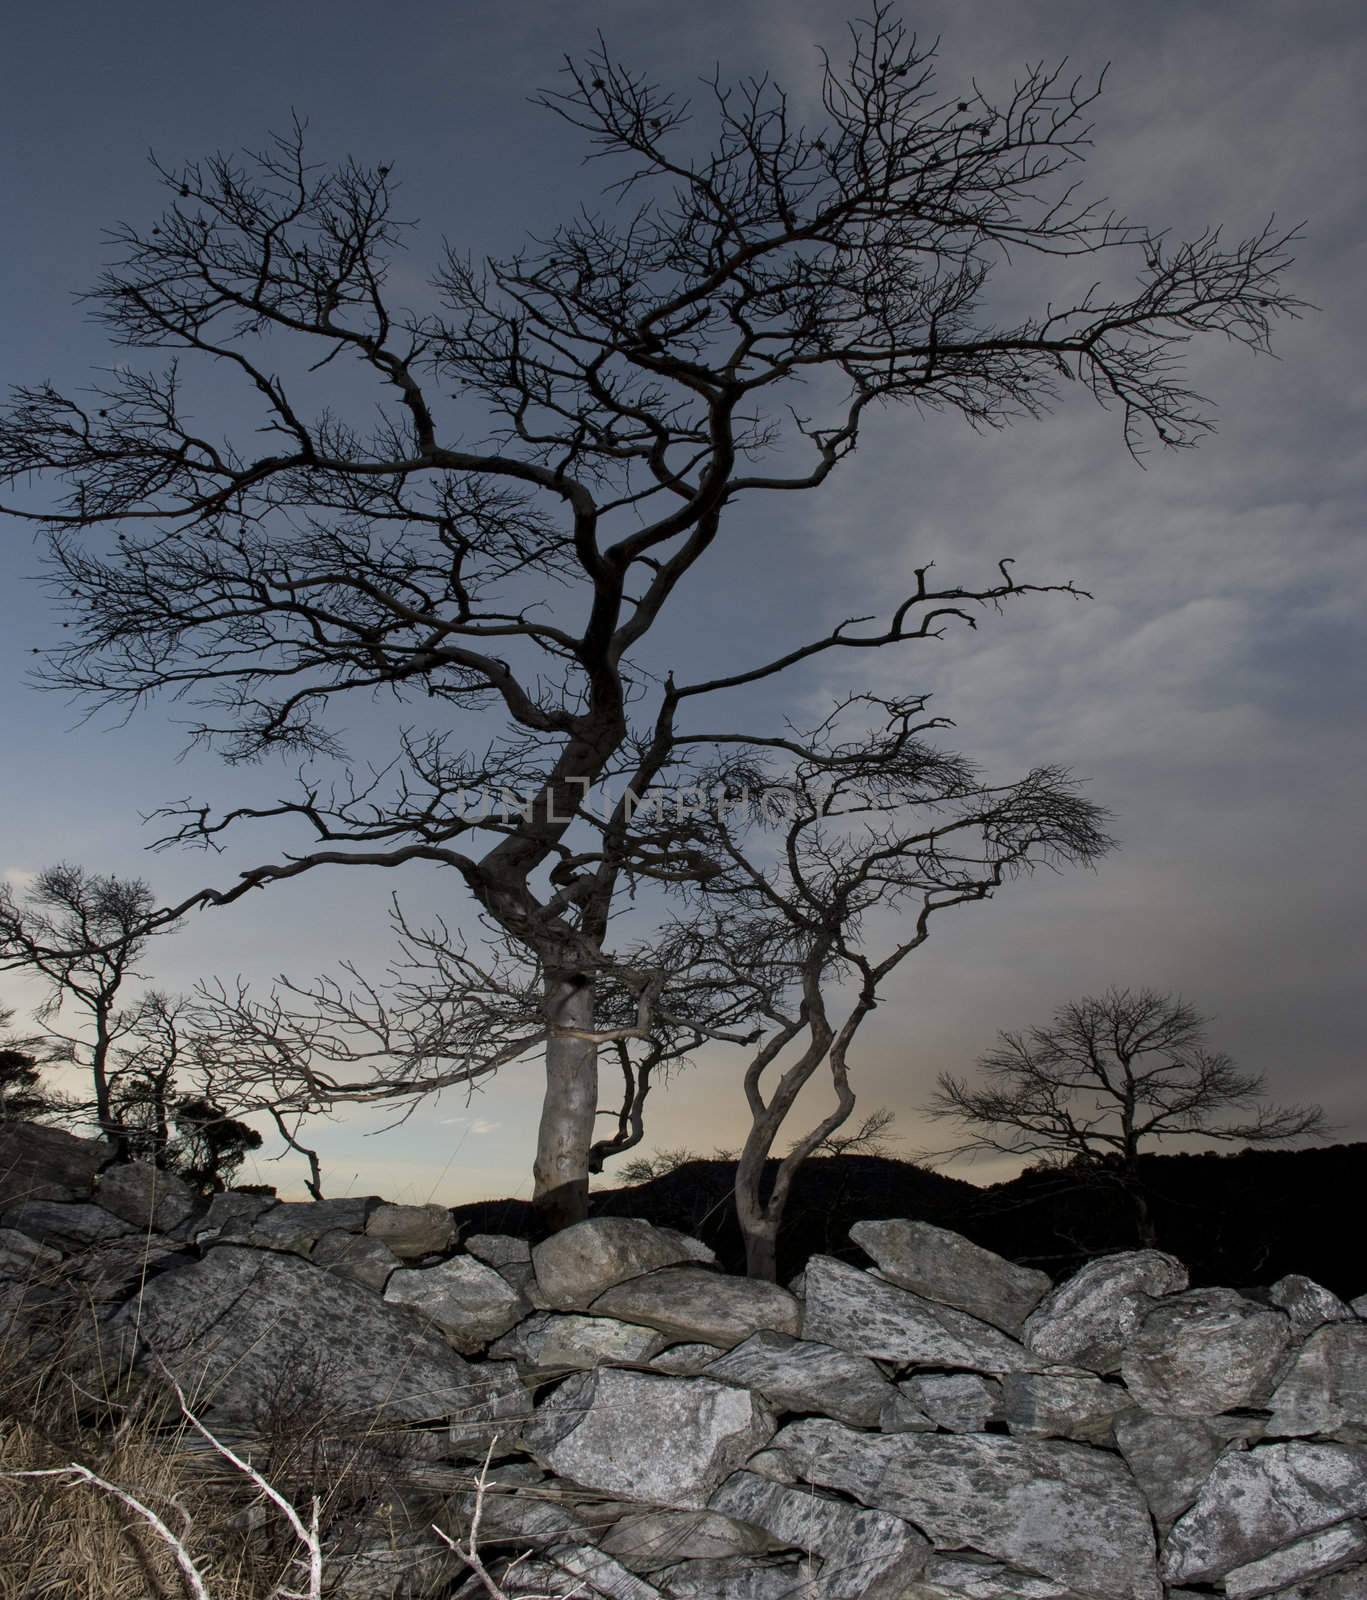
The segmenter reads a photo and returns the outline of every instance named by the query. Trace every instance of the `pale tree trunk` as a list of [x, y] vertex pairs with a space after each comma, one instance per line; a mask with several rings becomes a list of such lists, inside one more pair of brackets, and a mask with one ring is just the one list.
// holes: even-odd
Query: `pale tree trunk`
[[[534, 1171], [533, 1208], [540, 1228], [550, 1234], [587, 1217], [589, 1151], [593, 1142], [597, 1109], [597, 1045], [591, 1041], [555, 1035], [548, 1041], [546, 1055], [546, 1088], [538, 1134]], [[593, 1026], [594, 984], [584, 973], [548, 974], [545, 987], [547, 1018], [562, 1026], [589, 1029]]]

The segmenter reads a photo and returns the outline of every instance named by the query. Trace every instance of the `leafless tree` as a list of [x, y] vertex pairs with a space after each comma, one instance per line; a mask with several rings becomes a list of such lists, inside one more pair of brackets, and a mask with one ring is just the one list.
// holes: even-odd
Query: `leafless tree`
[[[124, 227], [93, 302], [117, 345], [172, 354], [168, 367], [121, 363], [84, 396], [25, 386], [0, 424], [0, 477], [63, 493], [8, 508], [47, 527], [55, 585], [72, 610], [69, 639], [41, 653], [41, 681], [129, 712], [163, 691], [199, 708], [193, 737], [235, 763], [279, 752], [310, 761], [346, 757], [331, 716], [349, 696], [388, 696], [403, 727], [391, 764], [331, 783], [303, 765], [296, 795], [269, 806], [170, 805], [167, 842], [218, 848], [225, 832], [257, 819], [294, 819], [314, 845], [162, 912], [232, 903], [263, 885], [334, 866], [443, 868], [538, 968], [547, 1088], [535, 1159], [535, 1205], [548, 1228], [582, 1217], [598, 1106], [598, 996], [609, 918], [626, 870], [667, 882], [707, 865], [634, 847], [624, 808], [590, 816], [587, 794], [620, 777], [639, 795], [667, 781], [684, 711], [801, 666], [926, 638], [1029, 586], [1002, 577], [972, 589], [931, 583], [929, 566], [883, 622], [855, 618], [725, 676], [661, 685], [639, 659], [644, 641], [689, 575], [722, 562], [733, 516], [747, 501], [820, 488], [853, 453], [870, 411], [891, 404], [957, 412], [977, 428], [1042, 414], [1072, 384], [1119, 411], [1127, 448], [1191, 446], [1210, 425], [1177, 365], [1189, 340], [1209, 332], [1264, 350], [1272, 323], [1302, 305], [1280, 283], [1293, 233], [1271, 226], [1232, 246], [1211, 230], [1184, 244], [1078, 201], [1068, 175], [1086, 151], [1095, 87], [1043, 67], [1028, 69], [1005, 100], [934, 90], [930, 56], [879, 2], [841, 65], [824, 60], [822, 127], [803, 126], [770, 80], [707, 84], [712, 144], [696, 137], [688, 106], [598, 49], [539, 101], [613, 167], [606, 214], [584, 213], [501, 261], [448, 252], [428, 310], [395, 303], [388, 270], [404, 235], [389, 166], [311, 167], [299, 127], [255, 157], [158, 168], [172, 201], [153, 228]], [[1062, 280], [1038, 312], [1006, 324], [982, 305], [991, 268], [1020, 254], [1095, 262], [1097, 284], [1071, 299]], [[258, 410], [256, 433], [226, 444], [192, 422], [199, 372]], [[379, 420], [346, 420], [320, 386], [342, 366], [373, 385]], [[513, 818], [469, 814], [462, 796], [525, 794]], [[480, 712], [494, 724], [468, 747], [468, 719]]]
[[[1141, 1242], [1152, 1246], [1156, 1237], [1139, 1164], [1141, 1148], [1161, 1139], [1187, 1135], [1248, 1144], [1265, 1144], [1321, 1135], [1328, 1130], [1321, 1107], [1259, 1104], [1265, 1086], [1261, 1075], [1237, 1072], [1229, 1056], [1205, 1049], [1207, 1020], [1183, 1000], [1148, 990], [1112, 989], [1059, 1007], [1050, 1024], [1021, 1033], [1006, 1032], [977, 1065], [986, 1082], [976, 1087], [949, 1073], [941, 1075], [937, 1094], [925, 1109], [930, 1117], [962, 1121], [970, 1136], [946, 1156], [986, 1151], [1074, 1164], [1117, 1179], [1130, 1197]], [[1239, 1108], [1252, 1108], [1251, 1117], [1229, 1120]]]

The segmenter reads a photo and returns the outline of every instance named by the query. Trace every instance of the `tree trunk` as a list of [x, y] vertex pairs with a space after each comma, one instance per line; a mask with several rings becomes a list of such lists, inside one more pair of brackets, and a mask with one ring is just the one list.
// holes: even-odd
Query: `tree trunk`
[[748, 1277], [769, 1282], [777, 1282], [776, 1238], [777, 1228], [766, 1220], [758, 1225], [743, 1229], [746, 1255], [746, 1271]]
[[[555, 1036], [548, 1041], [546, 1055], [546, 1085], [534, 1164], [533, 1208], [539, 1229], [549, 1235], [587, 1217], [589, 1151], [593, 1141], [597, 1104], [597, 1045], [591, 1041]], [[584, 974], [548, 974], [545, 987], [546, 1014], [553, 1023], [587, 1029], [593, 1026], [594, 985]]]
[[772, 1135], [757, 1137], [753, 1128], [737, 1164], [734, 1190], [737, 1218], [745, 1247], [747, 1276], [771, 1282], [776, 1281], [776, 1240], [778, 1219], [761, 1200], [761, 1186]]

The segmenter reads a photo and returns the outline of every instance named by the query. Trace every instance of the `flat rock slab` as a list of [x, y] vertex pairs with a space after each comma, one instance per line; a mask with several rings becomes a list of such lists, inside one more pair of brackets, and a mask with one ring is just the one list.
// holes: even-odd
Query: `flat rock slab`
[[61, 1252], [11, 1228], [0, 1228], [0, 1279], [13, 1280], [27, 1280], [31, 1277], [43, 1276], [62, 1261]]
[[1209, 1582], [1335, 1524], [1367, 1512], [1367, 1454], [1337, 1445], [1293, 1441], [1262, 1445], [1250, 1451], [1226, 1454], [1215, 1465], [1193, 1505], [1175, 1525], [1164, 1550], [1163, 1571], [1169, 1583]]
[[811, 1562], [797, 1557], [735, 1557], [685, 1563], [653, 1574], [653, 1579], [670, 1600], [820, 1600], [819, 1581], [811, 1582]]
[[148, 1163], [128, 1162], [104, 1168], [96, 1179], [95, 1200], [101, 1207], [136, 1228], [166, 1231], [180, 1226], [192, 1217], [200, 1203], [188, 1185], [175, 1174], [163, 1172]]
[[1016, 1370], [1037, 1365], [1023, 1347], [1001, 1331], [961, 1311], [901, 1289], [873, 1275], [828, 1256], [810, 1257], [806, 1270], [806, 1291], [801, 1330], [803, 1338], [879, 1359], [910, 1365], [973, 1369], [989, 1373]]
[[599, 1295], [615, 1285], [658, 1269], [682, 1263], [715, 1263], [715, 1256], [704, 1244], [681, 1233], [632, 1218], [605, 1217], [587, 1219], [544, 1240], [532, 1250], [531, 1257], [540, 1291], [552, 1309], [586, 1310]]
[[1123, 1463], [1106, 1453], [1068, 1442], [1015, 1440], [1002, 1437], [911, 1433], [880, 1435], [858, 1433], [832, 1421], [804, 1420], [781, 1429], [772, 1442], [809, 1482], [838, 1490], [914, 1524], [941, 1550], [969, 1549], [1051, 1579], [1095, 1600], [1160, 1600], [1152, 1523], [1145, 1503]]
[[417, 1206], [382, 1203], [373, 1209], [366, 1218], [365, 1231], [368, 1236], [378, 1239], [405, 1261], [448, 1251], [454, 1243], [456, 1231], [454, 1220], [446, 1208], [433, 1204]]
[[600, 1295], [591, 1305], [591, 1312], [653, 1327], [675, 1339], [709, 1343], [728, 1350], [760, 1329], [768, 1328], [796, 1336], [801, 1315], [799, 1302], [787, 1291], [772, 1283], [726, 1276], [699, 1266], [674, 1266], [626, 1281]]
[[529, 1452], [543, 1467], [590, 1489], [671, 1509], [702, 1509], [723, 1479], [770, 1438], [774, 1421], [750, 1393], [702, 1378], [680, 1378], [599, 1368], [567, 1379], [540, 1407], [522, 1435]]
[[1078, 1600], [1077, 1591], [1050, 1580], [1018, 1572], [998, 1563], [970, 1557], [931, 1556], [919, 1582], [913, 1582], [904, 1593], [903, 1600]]
[[1121, 1360], [1120, 1373], [1137, 1403], [1149, 1411], [1199, 1417], [1263, 1403], [1291, 1339], [1290, 1319], [1281, 1310], [1260, 1305], [1226, 1288], [1193, 1290], [1168, 1297], [1149, 1310], [1127, 1344]]
[[672, 1344], [653, 1359], [650, 1364], [653, 1370], [676, 1376], [695, 1376], [701, 1374], [709, 1364], [726, 1353], [722, 1346], [693, 1342], [689, 1343]]
[[999, 1419], [1001, 1390], [999, 1382], [971, 1373], [927, 1374], [910, 1378], [897, 1387], [938, 1426], [952, 1432], [983, 1432], [989, 1421]]
[[106, 1141], [83, 1139], [56, 1128], [32, 1123], [0, 1121], [0, 1209], [25, 1201], [74, 1201], [88, 1198], [97, 1172], [111, 1161], [114, 1151]]
[[149, 1281], [141, 1294], [119, 1313], [114, 1325], [163, 1362], [194, 1404], [209, 1405], [219, 1415], [253, 1422], [279, 1404], [312, 1404], [318, 1417], [336, 1413], [359, 1431], [381, 1418], [422, 1421], [451, 1416], [467, 1417], [488, 1399], [490, 1375], [464, 1361], [444, 1340], [426, 1331], [412, 1317], [383, 1305], [373, 1293], [294, 1256], [229, 1245], [213, 1247], [202, 1261]]
[[80, 1249], [94, 1244], [127, 1236], [135, 1232], [130, 1224], [93, 1203], [34, 1200], [13, 1205], [4, 1212], [4, 1225], [51, 1247], [64, 1250]]
[[775, 1548], [775, 1540], [758, 1527], [716, 1510], [648, 1511], [622, 1518], [599, 1540], [599, 1548], [634, 1571], [648, 1574], [683, 1560], [711, 1560], [763, 1553]]
[[330, 1271], [351, 1279], [382, 1295], [389, 1276], [402, 1265], [401, 1259], [378, 1239], [344, 1230], [337, 1230], [325, 1234], [318, 1239], [310, 1254], [310, 1260]]
[[1147, 1501], [1161, 1530], [1166, 1531], [1195, 1501], [1222, 1451], [1222, 1440], [1200, 1419], [1133, 1412], [1116, 1420], [1113, 1434], [1124, 1458]]
[[1307, 1338], [1290, 1370], [1272, 1396], [1268, 1433], [1273, 1436], [1342, 1435], [1357, 1443], [1367, 1434], [1367, 1323], [1355, 1322], [1322, 1325]]
[[763, 1330], [702, 1368], [706, 1376], [722, 1381], [742, 1385], [760, 1393], [776, 1412], [817, 1413], [857, 1426], [877, 1427], [884, 1406], [897, 1392], [871, 1359], [815, 1342], [797, 1339], [772, 1330]]
[[711, 1498], [711, 1507], [767, 1531], [778, 1545], [798, 1548], [821, 1557], [821, 1593], [831, 1600], [901, 1600], [908, 1579], [922, 1568], [931, 1549], [927, 1541], [902, 1519], [877, 1511], [818, 1496], [804, 1489], [785, 1486], [744, 1470], [729, 1477]]
[[1185, 1290], [1189, 1281], [1186, 1268], [1173, 1257], [1155, 1249], [1117, 1254], [1090, 1262], [1048, 1295], [1023, 1325], [1023, 1340], [1031, 1351], [1050, 1362], [1078, 1366], [1100, 1373], [1117, 1371], [1125, 1348], [1155, 1299]]
[[1038, 1438], [1057, 1437], [1098, 1444], [1107, 1438], [1114, 1418], [1131, 1408], [1134, 1403], [1124, 1388], [1090, 1375], [1068, 1375], [1017, 1373], [1003, 1376], [999, 1414], [1013, 1436]]
[[531, 1263], [531, 1249], [527, 1241], [512, 1236], [491, 1234], [476, 1234], [466, 1238], [463, 1247], [467, 1253], [493, 1267], [502, 1267], [515, 1263]]
[[1358, 1519], [1328, 1529], [1252, 1563], [1231, 1570], [1224, 1578], [1224, 1593], [1231, 1600], [1251, 1600], [1281, 1591], [1287, 1586], [1320, 1577], [1361, 1561], [1367, 1554], [1367, 1527]]
[[611, 1318], [540, 1311], [525, 1319], [491, 1346], [489, 1354], [497, 1358], [512, 1358], [541, 1369], [588, 1369], [604, 1363], [646, 1363], [667, 1344], [667, 1336], [650, 1327], [621, 1322]]
[[1048, 1274], [1016, 1264], [948, 1230], [917, 1220], [858, 1221], [850, 1230], [850, 1238], [874, 1260], [883, 1276], [898, 1286], [966, 1312], [1009, 1333], [1017, 1335], [1025, 1319], [1053, 1286]]
[[529, 1309], [525, 1301], [495, 1269], [469, 1256], [457, 1256], [427, 1268], [401, 1267], [389, 1276], [384, 1291], [384, 1303], [414, 1311], [437, 1326], [463, 1354], [476, 1354], [521, 1321]]

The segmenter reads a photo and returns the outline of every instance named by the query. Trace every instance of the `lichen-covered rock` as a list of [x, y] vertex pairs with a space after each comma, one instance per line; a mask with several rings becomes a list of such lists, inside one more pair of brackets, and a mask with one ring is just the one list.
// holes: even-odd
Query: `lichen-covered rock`
[[1248, 1600], [1282, 1591], [1288, 1584], [1299, 1584], [1337, 1571], [1361, 1560], [1367, 1553], [1367, 1528], [1359, 1519], [1339, 1524], [1251, 1563], [1233, 1569], [1225, 1575], [1223, 1587], [1228, 1600]]
[[908, 1580], [923, 1566], [931, 1547], [921, 1535], [900, 1518], [775, 1483], [764, 1477], [743, 1470], [729, 1477], [712, 1496], [711, 1507], [768, 1531], [778, 1545], [798, 1548], [821, 1557], [821, 1595], [832, 1600], [900, 1600]]
[[106, 1141], [82, 1139], [61, 1129], [32, 1123], [0, 1121], [0, 1210], [21, 1202], [51, 1201], [66, 1202], [88, 1199], [96, 1173], [111, 1161], [114, 1151]]
[[989, 1421], [999, 1419], [1001, 1391], [998, 1382], [970, 1373], [919, 1375], [906, 1380], [897, 1387], [936, 1424], [951, 1432], [983, 1432]]
[[788, 1424], [771, 1441], [809, 1482], [841, 1491], [914, 1524], [941, 1550], [969, 1549], [1058, 1581], [1095, 1600], [1159, 1600], [1153, 1529], [1145, 1502], [1123, 1464], [1106, 1453], [1068, 1442], [1014, 1440], [995, 1435], [898, 1434], [878, 1435], [856, 1432], [836, 1423], [813, 1419]]
[[1106, 1443], [1114, 1419], [1134, 1404], [1124, 1388], [1091, 1375], [1041, 1374], [1005, 1374], [1001, 1386], [1000, 1416], [1013, 1436], [1031, 1438], [1059, 1437], [1090, 1443]]
[[949, 1306], [926, 1299], [833, 1258], [817, 1254], [808, 1260], [801, 1332], [803, 1338], [887, 1361], [940, 1368], [968, 1368], [990, 1373], [1015, 1370], [1035, 1365], [1024, 1348], [998, 1329]]
[[1314, 1330], [1298, 1352], [1293, 1365], [1275, 1391], [1270, 1402], [1272, 1413], [1266, 1428], [1269, 1436], [1341, 1435], [1355, 1443], [1367, 1435], [1367, 1322], [1328, 1323]]
[[1079, 1600], [1078, 1591], [1052, 1580], [1019, 1572], [1000, 1563], [978, 1557], [932, 1555], [919, 1579], [906, 1588], [902, 1600]]
[[1263, 1402], [1290, 1341], [1290, 1321], [1283, 1311], [1259, 1305], [1229, 1289], [1199, 1289], [1171, 1296], [1150, 1308], [1127, 1344], [1121, 1360], [1121, 1374], [1136, 1403], [1152, 1412], [1202, 1417]]
[[528, 1450], [541, 1465], [590, 1489], [673, 1509], [701, 1509], [722, 1480], [770, 1438], [774, 1421], [750, 1393], [702, 1378], [676, 1378], [601, 1367], [569, 1378], [541, 1405], [523, 1435]]
[[656, 1328], [675, 1339], [709, 1343], [728, 1350], [758, 1330], [768, 1328], [796, 1336], [801, 1315], [798, 1300], [774, 1283], [724, 1276], [699, 1266], [674, 1266], [623, 1282], [596, 1298], [589, 1309], [596, 1315], [606, 1315]]
[[310, 1258], [317, 1264], [382, 1294], [390, 1275], [402, 1265], [400, 1258], [378, 1239], [344, 1230], [337, 1230], [323, 1234], [313, 1247]]
[[415, 1311], [439, 1328], [462, 1353], [475, 1354], [527, 1316], [527, 1305], [496, 1270], [468, 1256], [457, 1256], [426, 1268], [401, 1267], [389, 1276], [384, 1291], [384, 1303]]
[[149, 1163], [127, 1162], [104, 1168], [96, 1179], [94, 1198], [101, 1207], [136, 1228], [167, 1232], [180, 1226], [192, 1217], [199, 1205], [195, 1194], [185, 1182], [175, 1174], [161, 1171]]
[[799, 1340], [772, 1330], [763, 1330], [703, 1367], [704, 1374], [711, 1378], [748, 1387], [761, 1394], [776, 1412], [820, 1413], [857, 1426], [876, 1427], [883, 1408], [896, 1391], [871, 1359], [810, 1341]]
[[1165, 1546], [1162, 1570], [1170, 1583], [1208, 1583], [1308, 1536], [1367, 1511], [1367, 1454], [1336, 1445], [1296, 1441], [1260, 1445], [1251, 1451], [1227, 1453], [1216, 1463], [1192, 1506], [1175, 1525]]
[[278, 1202], [268, 1196], [230, 1191], [213, 1196], [204, 1214], [196, 1220], [190, 1230], [195, 1242], [203, 1246], [215, 1242], [227, 1232], [238, 1233], [249, 1231], [251, 1223], [276, 1206]]
[[43, 1244], [13, 1228], [0, 1228], [0, 1280], [13, 1280], [24, 1281], [42, 1276], [61, 1261], [61, 1252]]
[[669, 1600], [820, 1600], [819, 1580], [812, 1582], [813, 1563], [809, 1559], [790, 1556], [724, 1558], [683, 1563], [653, 1574], [653, 1579]]
[[858, 1221], [850, 1230], [850, 1238], [874, 1260], [882, 1276], [898, 1286], [966, 1312], [1009, 1333], [1017, 1335], [1025, 1319], [1053, 1285], [1046, 1273], [1017, 1265], [952, 1232], [919, 1220]]
[[1205, 1423], [1194, 1418], [1154, 1415], [1136, 1411], [1118, 1418], [1114, 1425], [1114, 1437], [1161, 1530], [1165, 1531], [1192, 1505], [1220, 1455], [1222, 1443]]
[[415, 1260], [427, 1255], [443, 1253], [451, 1248], [456, 1232], [454, 1220], [447, 1209], [434, 1204], [416, 1206], [382, 1203], [374, 1208], [366, 1218], [365, 1229], [367, 1236], [378, 1239], [403, 1260]]
[[1331, 1291], [1304, 1275], [1289, 1273], [1271, 1285], [1268, 1294], [1270, 1301], [1286, 1312], [1297, 1335], [1303, 1336], [1325, 1323], [1353, 1321], [1355, 1313], [1352, 1308]]
[[667, 1343], [667, 1337], [650, 1327], [589, 1315], [541, 1312], [529, 1316], [489, 1348], [491, 1357], [512, 1358], [541, 1369], [587, 1369], [606, 1363], [646, 1363]]
[[638, 1219], [597, 1216], [574, 1225], [537, 1244], [530, 1255], [541, 1292], [551, 1309], [586, 1310], [597, 1297], [617, 1284], [664, 1267], [687, 1263], [715, 1263], [715, 1256], [704, 1244], [672, 1229], [659, 1228]]
[[98, 1242], [115, 1239], [135, 1232], [128, 1223], [93, 1203], [37, 1200], [11, 1205], [4, 1214], [4, 1225], [51, 1247], [65, 1251], [82, 1249]]
[[776, 1542], [758, 1527], [714, 1510], [646, 1511], [619, 1519], [599, 1541], [599, 1548], [635, 1572], [649, 1574], [683, 1560], [710, 1560], [762, 1553], [774, 1548]]
[[515, 1263], [531, 1263], [531, 1248], [527, 1241], [512, 1236], [492, 1234], [475, 1234], [465, 1239], [463, 1246], [467, 1253], [491, 1266], [499, 1268]]
[[653, 1370], [674, 1376], [695, 1376], [701, 1374], [706, 1367], [727, 1352], [721, 1346], [696, 1342], [688, 1342], [671, 1345], [654, 1358], [650, 1364]]
[[1022, 1336], [1027, 1349], [1049, 1362], [1079, 1366], [1101, 1374], [1117, 1370], [1126, 1345], [1156, 1298], [1183, 1291], [1189, 1282], [1185, 1267], [1173, 1257], [1153, 1249], [1112, 1255], [1088, 1263], [1049, 1294], [1025, 1322]]
[[152, 1279], [113, 1321], [114, 1331], [137, 1341], [146, 1358], [158, 1357], [193, 1400], [213, 1415], [256, 1421], [276, 1408], [310, 1406], [315, 1419], [337, 1416], [359, 1432], [385, 1419], [427, 1421], [444, 1416], [464, 1416], [486, 1399], [491, 1375], [465, 1362], [449, 1345], [408, 1315], [384, 1306], [374, 1294], [295, 1256], [230, 1245], [212, 1247], [203, 1260]]
[[881, 1432], [888, 1433], [913, 1432], [935, 1432], [939, 1425], [925, 1413], [904, 1388], [900, 1387], [893, 1397], [887, 1402], [880, 1413], [878, 1425]]

